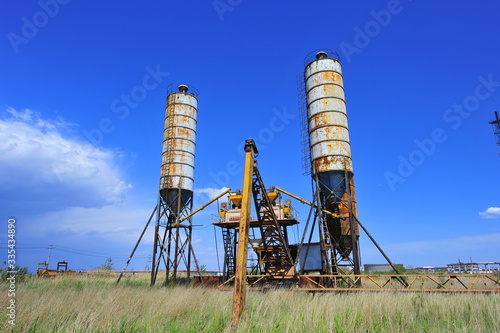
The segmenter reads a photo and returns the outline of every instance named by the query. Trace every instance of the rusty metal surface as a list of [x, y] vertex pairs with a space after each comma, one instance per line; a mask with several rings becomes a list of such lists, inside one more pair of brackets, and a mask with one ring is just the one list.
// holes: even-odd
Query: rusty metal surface
[[[354, 292], [358, 291], [395, 292], [439, 292], [452, 293], [456, 292], [493, 293], [500, 293], [500, 274], [437, 274], [411, 275], [301, 275], [296, 279], [294, 283], [289, 285], [291, 290], [299, 291], [320, 292]], [[249, 290], [262, 290], [267, 289], [271, 286], [265, 284], [265, 280], [260, 276], [247, 275], [247, 279], [250, 286]], [[231, 279], [222, 284], [217, 287], [222, 290], [230, 290]]]
[[328, 58], [322, 58], [315, 60], [306, 66], [305, 73], [307, 106], [308, 110], [309, 124], [309, 132], [312, 166], [312, 171], [317, 173], [338, 170], [352, 171], [352, 165], [350, 144], [344, 93], [343, 82], [340, 63], [336, 59]]
[[196, 287], [216, 288], [223, 283], [223, 277], [221, 276], [195, 276], [193, 280], [193, 286]]
[[252, 176], [255, 168], [254, 161], [256, 150], [254, 140], [246, 140], [245, 149], [245, 160], [242, 195], [241, 210], [241, 218], [239, 224], [239, 235], [238, 240], [234, 286], [232, 314], [232, 325], [238, 325], [245, 306], [247, 285], [246, 285], [248, 250], [249, 235], [251, 214], [252, 191], [253, 183]]
[[301, 276], [297, 287], [299, 290], [322, 291], [418, 291], [441, 292], [500, 292], [500, 274], [428, 274], [424, 275], [347, 275], [341, 276], [337, 275], [325, 276], [316, 275]]
[[[286, 226], [280, 224], [279, 217], [276, 216], [276, 209], [272, 207], [274, 202], [278, 196], [275, 190], [267, 191], [257, 166], [254, 168], [253, 183], [253, 193], [256, 213], [258, 219], [262, 226], [261, 227], [262, 246], [260, 250], [256, 251], [258, 253], [259, 261], [263, 263], [264, 272], [272, 278], [283, 278], [286, 276], [292, 276], [296, 274], [294, 268], [294, 261], [291, 253], [286, 231]], [[268, 192], [272, 194], [270, 199]]]
[[[219, 222], [211, 223], [214, 225], [219, 227], [228, 228], [238, 228], [239, 226], [239, 221], [234, 221], [232, 222]], [[257, 228], [262, 226], [266, 227], [274, 225], [274, 221], [266, 221], [260, 222], [257, 220], [254, 220], [250, 221], [250, 227], [253, 228]], [[277, 219], [278, 223], [282, 226], [289, 226], [299, 224], [298, 220], [291, 218], [293, 219]]]
[[356, 201], [354, 192], [353, 171], [350, 142], [341, 64], [335, 53], [322, 51], [315, 54], [315, 58], [306, 65], [304, 75], [306, 99], [312, 174], [318, 190], [317, 200], [321, 205], [322, 211], [327, 210], [339, 215], [335, 216], [318, 213], [319, 220], [318, 224], [322, 254], [322, 274], [339, 274], [343, 275], [360, 273], [360, 264], [358, 244], [359, 230], [355, 217], [357, 213]]
[[160, 180], [160, 190], [178, 188], [191, 191], [193, 190], [194, 164], [197, 117], [197, 106], [198, 102], [196, 97], [186, 92], [175, 92], [168, 95], [167, 100], [166, 113], [164, 131], [162, 160]]
[[[331, 230], [333, 237], [339, 237], [345, 235], [350, 235], [350, 218], [349, 209], [348, 205], [341, 204], [339, 207], [339, 215], [346, 219], [339, 219], [339, 228], [335, 231]], [[357, 216], [357, 205], [355, 193], [354, 178], [351, 178], [349, 185], [350, 186], [351, 200], [351, 208], [353, 216]], [[360, 235], [359, 231], [359, 227], [356, 220], [354, 224], [355, 233], [358, 237]], [[346, 192], [342, 198], [342, 202], [348, 202], [348, 193]]]

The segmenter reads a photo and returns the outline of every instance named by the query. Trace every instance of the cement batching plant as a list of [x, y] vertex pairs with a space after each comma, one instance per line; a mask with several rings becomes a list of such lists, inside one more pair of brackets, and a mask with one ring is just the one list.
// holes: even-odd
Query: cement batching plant
[[[317, 291], [385, 290], [400, 291], [475, 291], [496, 292], [500, 290], [500, 278], [488, 275], [441, 275], [437, 278], [430, 275], [402, 275], [367, 230], [358, 218], [354, 179], [354, 172], [341, 63], [337, 54], [329, 50], [314, 53], [307, 57], [298, 80], [304, 159], [307, 174], [311, 177], [312, 187], [311, 200], [306, 200], [275, 185], [269, 187], [264, 184], [265, 176], [260, 174], [257, 158], [262, 158], [254, 141], [247, 139], [244, 146], [245, 164], [241, 190], [227, 190], [193, 211], [194, 173], [198, 104], [198, 92], [191, 87], [180, 85], [177, 91], [168, 90], [165, 115], [158, 201], [117, 282], [121, 279], [150, 223], [155, 222], [150, 285], [155, 284], [160, 273], [165, 277], [164, 284], [177, 284], [180, 280], [234, 291], [233, 322], [237, 323], [245, 302], [246, 287], [262, 290], [271, 287], [293, 287], [298, 290]], [[211, 276], [201, 271], [192, 245], [193, 231], [192, 217], [217, 200], [218, 212], [212, 223], [221, 235], [223, 254], [223, 271]], [[377, 275], [361, 274], [361, 261], [359, 239], [361, 229], [372, 242], [393, 270], [393, 274]], [[292, 199], [310, 206], [299, 243], [289, 243], [290, 228], [300, 224], [292, 204]], [[492, 123], [498, 135], [498, 113]]]

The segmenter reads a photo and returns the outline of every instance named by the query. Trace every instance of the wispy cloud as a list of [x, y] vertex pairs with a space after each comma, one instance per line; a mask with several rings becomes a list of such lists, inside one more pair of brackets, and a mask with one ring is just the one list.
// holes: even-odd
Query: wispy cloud
[[195, 194], [200, 195], [205, 194], [208, 198], [209, 200], [213, 199], [228, 189], [227, 187], [223, 187], [219, 189], [215, 188], [207, 188], [195, 189], [194, 192]]
[[[154, 206], [148, 207], [137, 206], [135, 201], [126, 197], [131, 185], [124, 179], [123, 162], [126, 157], [123, 153], [99, 147], [94, 147], [80, 136], [77, 124], [70, 123], [61, 118], [51, 120], [34, 110], [9, 108], [0, 112], [0, 216], [14, 216], [19, 222], [17, 237], [20, 244], [56, 244], [55, 259], [59, 246], [95, 252], [127, 254], [136, 242], [148, 219]], [[75, 267], [93, 267], [101, 258], [72, 253], [60, 252], [57, 260], [70, 259]], [[23, 264], [33, 269], [43, 253], [34, 251], [23, 255]], [[141, 243], [149, 250], [153, 237], [150, 229]], [[0, 237], [5, 237], [4, 232], [0, 232]]]
[[54, 120], [45, 118], [39, 113], [30, 109], [20, 110], [8, 108], [0, 120], [0, 186], [2, 190], [0, 194], [0, 200], [14, 205], [21, 203], [44, 208], [48, 210], [59, 210], [65, 207], [100, 207], [121, 202], [126, 192], [131, 186], [123, 179], [118, 167], [118, 162], [121, 157], [118, 153], [101, 148], [97, 148], [71, 135], [74, 125], [60, 119]]
[[485, 219], [492, 219], [499, 218], [500, 216], [500, 207], [490, 207], [483, 212], [479, 212], [479, 216]]
[[[50, 238], [52, 243], [65, 243], [70, 239], [80, 247], [89, 242], [98, 240], [118, 244], [133, 244], [138, 238], [147, 221], [148, 217], [152, 210], [135, 207], [129, 203], [122, 205], [110, 205], [98, 208], [72, 207], [67, 208], [60, 211], [49, 212], [37, 219], [36, 225], [32, 225], [30, 229], [40, 236]], [[146, 237], [144, 241], [148, 243], [152, 242], [152, 232], [150, 229], [150, 237]]]

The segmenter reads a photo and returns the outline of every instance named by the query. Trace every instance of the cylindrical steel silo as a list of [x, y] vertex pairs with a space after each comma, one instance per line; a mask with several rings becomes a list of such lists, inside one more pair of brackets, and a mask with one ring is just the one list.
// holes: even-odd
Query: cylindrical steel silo
[[322, 207], [339, 215], [339, 217], [325, 216], [325, 221], [329, 235], [335, 245], [336, 256], [342, 260], [347, 260], [352, 255], [357, 258], [352, 261], [356, 272], [358, 267], [357, 252], [352, 254], [355, 249], [359, 234], [358, 225], [355, 219], [357, 212], [354, 185], [352, 161], [341, 65], [339, 60], [331, 57], [325, 52], [318, 52], [314, 60], [307, 64], [305, 70], [305, 83], [309, 130], [309, 137], [312, 174], [321, 193], [320, 199]]
[[184, 85], [179, 85], [179, 91], [170, 93], [167, 97], [166, 111], [160, 181], [160, 195], [168, 207], [175, 208], [178, 204], [178, 198], [181, 197], [181, 206], [188, 202], [193, 193], [194, 167], [195, 147], [196, 141], [197, 109], [198, 100], [194, 94], [188, 93], [188, 87]]
[[305, 80], [309, 127], [309, 135], [313, 176], [318, 179], [320, 188], [329, 203], [341, 201], [347, 189], [347, 185], [353, 174], [351, 153], [342, 75], [340, 62], [336, 59], [329, 57], [324, 51], [316, 54], [316, 59], [308, 64], [305, 69]]

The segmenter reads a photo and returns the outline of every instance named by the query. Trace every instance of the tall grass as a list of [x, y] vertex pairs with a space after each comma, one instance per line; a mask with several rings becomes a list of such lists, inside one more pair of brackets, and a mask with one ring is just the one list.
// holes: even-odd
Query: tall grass
[[[146, 277], [126, 277], [119, 285], [115, 286], [116, 276], [79, 276], [50, 279], [33, 278], [19, 284], [16, 296], [17, 311], [15, 328], [8, 325], [6, 317], [2, 316], [1, 329], [5, 332], [230, 332], [438, 332], [500, 332], [500, 294], [438, 294], [381, 292], [373, 293], [314, 294], [287, 290], [276, 290], [265, 293], [249, 292], [247, 296], [247, 307], [239, 328], [230, 328], [232, 293], [209, 289], [184, 287], [164, 288], [157, 286], [150, 288]], [[1, 284], [0, 297], [3, 309], [7, 296], [6, 284]]]

